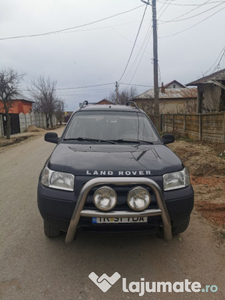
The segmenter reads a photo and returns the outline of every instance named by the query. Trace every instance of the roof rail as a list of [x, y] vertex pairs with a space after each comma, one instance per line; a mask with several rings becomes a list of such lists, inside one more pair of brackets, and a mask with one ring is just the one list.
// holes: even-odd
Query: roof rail
[[130, 106], [134, 105], [136, 109], [140, 110], [136, 103], [136, 102], [129, 100], [131, 101], [127, 101], [125, 105], [127, 106], [131, 105]]
[[80, 107], [80, 109], [81, 109], [86, 106], [88, 105], [88, 101], [87, 100], [83, 101], [83, 102]]

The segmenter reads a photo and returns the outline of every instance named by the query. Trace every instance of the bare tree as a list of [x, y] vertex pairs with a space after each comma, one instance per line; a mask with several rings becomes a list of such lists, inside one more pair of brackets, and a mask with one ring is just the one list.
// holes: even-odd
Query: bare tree
[[61, 126], [62, 122], [62, 118], [64, 114], [64, 101], [61, 100], [60, 99], [56, 105], [56, 108], [55, 113], [56, 117], [60, 124]]
[[[132, 87], [129, 89], [125, 89], [120, 92], [119, 90], [118, 93], [116, 91], [110, 94], [109, 99], [111, 102], [115, 103], [124, 104], [128, 101], [134, 98], [137, 93], [136, 88]], [[118, 102], [117, 100], [118, 98]]]
[[56, 88], [57, 82], [55, 81], [51, 81], [50, 78], [45, 79], [42, 75], [37, 80], [33, 81], [31, 87], [29, 91], [32, 97], [34, 98], [35, 102], [34, 107], [34, 111], [44, 113], [46, 117], [46, 121], [47, 129], [49, 126], [49, 121], [51, 126], [52, 127], [53, 127], [53, 123], [52, 119], [53, 115], [57, 108], [58, 102], [60, 101], [57, 97], [56, 92]]
[[21, 95], [19, 92], [19, 85], [25, 74], [19, 74], [15, 71], [11, 69], [7, 69], [9, 70], [4, 70], [0, 71], [0, 99], [2, 100], [3, 104], [3, 111], [6, 115], [6, 139], [10, 139], [11, 130], [10, 121], [10, 109], [12, 106], [12, 100]]

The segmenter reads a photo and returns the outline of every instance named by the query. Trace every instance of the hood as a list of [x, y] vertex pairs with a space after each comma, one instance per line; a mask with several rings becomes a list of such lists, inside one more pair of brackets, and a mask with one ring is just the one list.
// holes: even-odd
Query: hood
[[105, 145], [99, 144], [95, 145], [91, 144], [66, 144], [62, 143], [57, 145], [48, 161], [48, 167], [53, 170], [71, 173], [78, 176], [148, 176], [161, 175], [172, 172], [183, 170], [183, 165], [179, 158], [165, 145], [142, 145], [138, 146], [130, 145]]

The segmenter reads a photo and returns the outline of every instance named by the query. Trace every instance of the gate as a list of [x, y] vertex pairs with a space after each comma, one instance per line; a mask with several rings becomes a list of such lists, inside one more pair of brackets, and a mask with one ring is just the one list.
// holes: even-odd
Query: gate
[[[10, 114], [10, 119], [11, 133], [9, 134], [15, 134], [20, 133], [20, 127], [19, 118], [19, 114]], [[2, 114], [3, 123], [4, 135], [5, 137], [6, 135], [6, 114]]]

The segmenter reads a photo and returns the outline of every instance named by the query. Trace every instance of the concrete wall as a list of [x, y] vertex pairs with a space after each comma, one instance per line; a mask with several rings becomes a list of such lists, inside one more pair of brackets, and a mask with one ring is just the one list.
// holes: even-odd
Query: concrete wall
[[[45, 115], [40, 113], [36, 113], [32, 112], [33, 113], [29, 113], [25, 114], [21, 113], [19, 114], [20, 126], [20, 131], [23, 132], [27, 130], [29, 126], [33, 126], [42, 128], [46, 128], [46, 120]], [[57, 120], [54, 114], [53, 117], [53, 124], [54, 126], [57, 125]]]
[[224, 112], [220, 113], [196, 114], [172, 114], [162, 115], [162, 131], [176, 134], [187, 137], [194, 140], [206, 141], [222, 143], [225, 143], [225, 113]]

